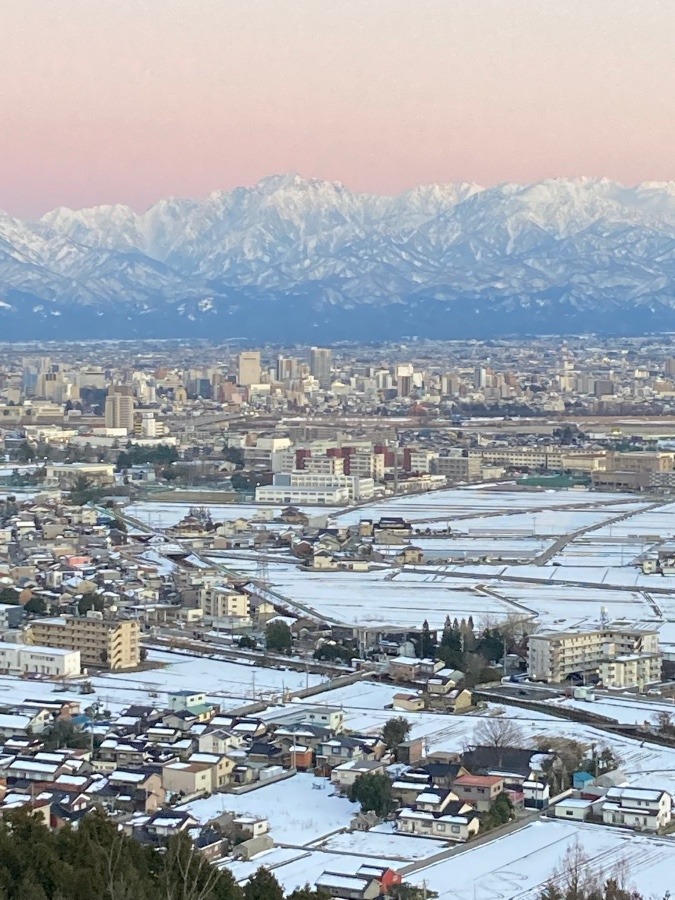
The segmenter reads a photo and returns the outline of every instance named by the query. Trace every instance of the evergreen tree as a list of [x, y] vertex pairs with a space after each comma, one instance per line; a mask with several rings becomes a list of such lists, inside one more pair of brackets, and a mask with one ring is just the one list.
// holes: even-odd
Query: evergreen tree
[[420, 640], [420, 656], [422, 659], [430, 657], [433, 653], [435, 646], [431, 638], [429, 624], [426, 618], [422, 624], [422, 628]]
[[314, 889], [307, 883], [304, 887], [296, 889], [288, 896], [288, 900], [330, 900], [330, 894], [320, 889]]
[[384, 774], [366, 774], [357, 777], [350, 791], [350, 800], [361, 803], [361, 808], [363, 812], [373, 811], [377, 815], [382, 818], [392, 812], [396, 805], [392, 795], [392, 787], [390, 779]]
[[284, 893], [279, 883], [273, 874], [262, 866], [251, 878], [244, 888], [244, 900], [284, 900]]
[[390, 749], [394, 749], [401, 743], [406, 740], [411, 728], [410, 724], [405, 717], [400, 716], [390, 718], [383, 727], [382, 733], [382, 737], [386, 745]]
[[265, 630], [266, 648], [274, 652], [290, 653], [292, 646], [292, 636], [291, 631], [287, 623], [282, 620], [273, 620], [268, 623]]

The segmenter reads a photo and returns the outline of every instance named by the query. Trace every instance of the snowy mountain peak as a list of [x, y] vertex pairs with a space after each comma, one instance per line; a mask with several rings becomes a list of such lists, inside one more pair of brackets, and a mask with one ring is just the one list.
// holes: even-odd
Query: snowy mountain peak
[[119, 329], [140, 328], [152, 333], [183, 334], [185, 327], [212, 337], [213, 324], [253, 336], [285, 329], [291, 337], [309, 327], [314, 340], [324, 330], [327, 339], [360, 335], [367, 320], [376, 333], [449, 335], [540, 327], [546, 329], [605, 327], [661, 326], [672, 315], [675, 326], [675, 182], [646, 182], [631, 188], [603, 178], [552, 178], [528, 185], [508, 183], [486, 188], [467, 182], [418, 186], [392, 197], [353, 192], [338, 182], [306, 179], [294, 172], [266, 177], [253, 186], [214, 192], [202, 200], [171, 198], [160, 200], [140, 215], [122, 204], [77, 210], [60, 207], [29, 223], [0, 213], [0, 295], [6, 305], [0, 312], [3, 334], [13, 321], [18, 335], [30, 334], [42, 315], [33, 309], [57, 311], [60, 327], [79, 326], [90, 313], [97, 329], [110, 333], [110, 316], [121, 316]]

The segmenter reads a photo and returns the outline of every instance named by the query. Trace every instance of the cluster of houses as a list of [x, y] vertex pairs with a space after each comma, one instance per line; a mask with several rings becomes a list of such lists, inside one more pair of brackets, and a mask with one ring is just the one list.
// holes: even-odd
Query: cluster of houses
[[425, 561], [425, 554], [422, 548], [411, 543], [412, 529], [411, 524], [399, 517], [384, 517], [376, 521], [365, 518], [356, 525], [342, 526], [329, 524], [327, 515], [309, 516], [293, 506], [287, 506], [276, 516], [272, 516], [271, 511], [261, 508], [251, 518], [241, 517], [222, 523], [214, 523], [205, 509], [194, 508], [176, 525], [166, 530], [168, 537], [190, 544], [194, 550], [248, 549], [285, 551], [302, 565], [312, 570], [367, 571], [373, 566], [419, 564]]

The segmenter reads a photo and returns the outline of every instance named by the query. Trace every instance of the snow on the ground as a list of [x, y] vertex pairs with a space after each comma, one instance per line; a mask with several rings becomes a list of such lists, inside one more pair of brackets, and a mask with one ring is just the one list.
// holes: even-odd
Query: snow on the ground
[[[155, 528], [166, 528], [175, 525], [188, 514], [192, 507], [206, 508], [214, 522], [232, 521], [238, 518], [243, 518], [261, 523], [270, 523], [282, 513], [282, 507], [248, 504], [216, 504], [205, 502], [154, 502], [150, 500], [131, 504], [125, 507], [124, 513]], [[341, 508], [333, 507], [299, 507], [300, 511], [311, 517], [324, 517], [339, 512]], [[274, 523], [276, 527], [289, 527], [283, 523]]]
[[630, 885], [645, 897], [662, 897], [672, 886], [673, 870], [672, 855], [675, 844], [671, 839], [649, 837], [608, 827], [552, 821], [532, 823], [523, 829], [461, 853], [416, 872], [407, 879], [413, 883], [437, 891], [440, 900], [527, 900], [538, 897], [549, 878], [556, 872], [567, 849], [579, 844], [589, 859], [592, 870], [609, 878], [619, 867], [625, 867]]
[[328, 840], [320, 842], [322, 850], [385, 857], [388, 859], [411, 861], [425, 859], [447, 849], [448, 843], [441, 840], [411, 836], [396, 832], [393, 823], [383, 823], [367, 832], [346, 832], [331, 836]]
[[[232, 662], [228, 660], [160, 651], [151, 651], [148, 659], [161, 667], [141, 672], [112, 674], [94, 679], [94, 685], [99, 691], [135, 690], [142, 693], [157, 692], [160, 697], [153, 702], [165, 702], [167, 693], [171, 691], [190, 689], [205, 691], [210, 699], [225, 706], [229, 700], [248, 700], [282, 693], [283, 689], [295, 690], [320, 683], [323, 677], [291, 670], [259, 667], [248, 661]], [[134, 702], [150, 702], [137, 697]]]
[[503, 619], [515, 610], [511, 604], [474, 590], [470, 581], [445, 579], [438, 583], [421, 580], [387, 579], [391, 572], [383, 571], [364, 573], [277, 572], [269, 570], [273, 588], [287, 598], [312, 608], [319, 615], [350, 624], [385, 624], [395, 626], [419, 627], [426, 617], [431, 628], [442, 628], [447, 615], [460, 618], [472, 615], [476, 622], [487, 616]]
[[399, 861], [375, 857], [329, 853], [321, 851], [298, 851], [276, 850], [269, 853], [260, 854], [247, 862], [237, 862], [224, 861], [223, 867], [229, 868], [239, 883], [245, 882], [262, 866], [269, 867], [287, 894], [308, 884], [313, 885], [320, 876], [326, 871], [343, 874], [355, 874], [360, 867], [365, 864], [396, 867], [401, 865]]
[[336, 794], [334, 787], [326, 778], [315, 778], [312, 774], [299, 773], [289, 778], [266, 785], [242, 795], [219, 794], [179, 807], [193, 814], [200, 822], [206, 822], [227, 810], [241, 815], [266, 817], [270, 824], [270, 832], [276, 843], [304, 847], [336, 831], [347, 828], [353, 815], [358, 811], [359, 806]]
[[456, 488], [429, 492], [419, 495], [397, 497], [371, 503], [356, 509], [343, 512], [332, 517], [341, 525], [354, 524], [364, 518], [378, 519], [382, 516], [402, 516], [413, 522], [423, 522], [466, 515], [468, 511], [475, 510], [477, 515], [495, 515], [526, 510], [538, 510], [545, 511], [568, 507], [600, 509], [600, 521], [615, 515], [611, 502], [622, 500], [629, 504], [635, 504], [635, 496], [616, 494], [596, 494], [586, 491], [573, 490], [567, 491], [532, 491], [492, 489], [488, 484], [476, 489]]
[[107, 709], [115, 713], [132, 704], [166, 706], [168, 692], [187, 689], [206, 692], [208, 699], [224, 708], [241, 705], [240, 702], [280, 695], [285, 688], [295, 690], [320, 683], [323, 676], [283, 669], [259, 667], [246, 660], [234, 661], [160, 651], [150, 651], [148, 661], [158, 666], [139, 672], [114, 672], [95, 675], [89, 678], [95, 691], [92, 695], [80, 696], [76, 685], [69, 691], [55, 694], [53, 682], [26, 680], [11, 676], [0, 676], [0, 704], [8, 706], [28, 699], [45, 700], [77, 700], [85, 707], [99, 699]]

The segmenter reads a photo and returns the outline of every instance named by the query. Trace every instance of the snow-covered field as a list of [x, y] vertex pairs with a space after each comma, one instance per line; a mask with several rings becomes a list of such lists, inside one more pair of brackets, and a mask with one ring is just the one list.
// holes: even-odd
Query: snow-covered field
[[[192, 502], [163, 502], [143, 501], [125, 506], [124, 513], [156, 528], [166, 528], [177, 524], [194, 507], [203, 507], [208, 510], [214, 522], [232, 521], [241, 517], [262, 523], [271, 523], [273, 519], [281, 514], [282, 507], [277, 507], [252, 504], [219, 504]], [[339, 512], [339, 507], [301, 507], [301, 511], [312, 517], [324, 517]], [[275, 527], [288, 527], [281, 523], [277, 523]]]
[[270, 579], [275, 589], [289, 599], [310, 607], [320, 615], [350, 624], [366, 625], [384, 623], [398, 626], [419, 627], [426, 617], [431, 628], [442, 628], [447, 615], [460, 618], [472, 615], [476, 623], [485, 617], [503, 618], [516, 610], [511, 605], [472, 589], [471, 582], [458, 579], [427, 582], [423, 576], [418, 579], [387, 579], [390, 572], [382, 571], [366, 573], [296, 572], [278, 573], [270, 568]]
[[384, 857], [390, 860], [403, 860], [410, 861], [428, 858], [447, 848], [447, 843], [441, 840], [411, 836], [396, 832], [392, 823], [383, 823], [367, 832], [346, 832], [334, 835], [320, 842], [321, 850], [347, 853], [351, 852], [361, 855], [367, 854], [376, 857]]
[[533, 823], [518, 831], [472, 849], [467, 850], [417, 872], [408, 879], [419, 886], [425, 885], [439, 894], [439, 900], [526, 900], [537, 897], [558, 868], [567, 849], [579, 844], [587, 856], [592, 870], [607, 877], [616, 872], [618, 867], [625, 867], [630, 886], [647, 898], [662, 897], [671, 888], [673, 880], [673, 853], [675, 842], [669, 838], [648, 837], [607, 827], [551, 821]]
[[0, 704], [20, 703], [26, 699], [55, 700], [77, 699], [85, 706], [99, 699], [106, 709], [116, 712], [131, 704], [167, 705], [167, 692], [188, 689], [206, 692], [209, 699], [225, 708], [240, 705], [244, 701], [281, 695], [284, 688], [294, 690], [318, 683], [322, 680], [321, 676], [281, 669], [257, 667], [245, 660], [233, 661], [157, 651], [150, 651], [148, 660], [158, 666], [142, 672], [111, 673], [94, 676], [90, 679], [96, 694], [79, 696], [76, 688], [71, 692], [53, 694], [54, 683], [25, 680], [9, 676], [0, 676]]
[[359, 806], [342, 797], [335, 795], [334, 786], [325, 778], [315, 778], [312, 774], [299, 773], [289, 778], [267, 785], [242, 795], [218, 794], [188, 804], [180, 808], [188, 811], [201, 822], [206, 822], [225, 811], [231, 811], [241, 815], [266, 817], [270, 824], [270, 833], [277, 843], [304, 847], [348, 826]]
[[491, 488], [488, 484], [471, 488], [460, 488], [436, 491], [408, 497], [404, 496], [375, 502], [354, 510], [345, 511], [333, 517], [342, 525], [356, 523], [363, 518], [377, 519], [382, 516], [402, 516], [410, 521], [418, 523], [446, 518], [450, 520], [458, 516], [465, 516], [474, 509], [477, 515], [497, 515], [511, 512], [552, 510], [565, 507], [596, 508], [602, 510], [599, 521], [617, 514], [623, 510], [623, 505], [614, 512], [610, 501], [622, 501], [627, 504], [636, 504], [635, 497], [621, 494], [597, 494], [585, 491], [547, 491], [535, 492], [515, 490], [507, 491]]

